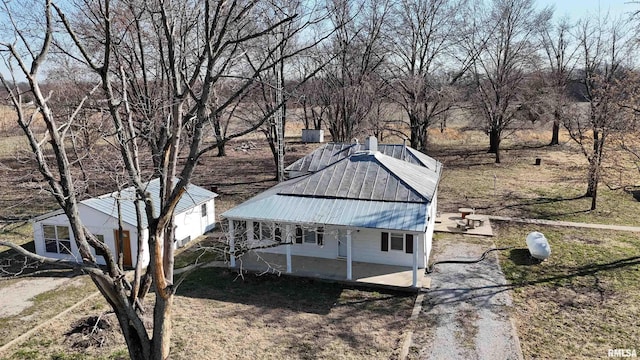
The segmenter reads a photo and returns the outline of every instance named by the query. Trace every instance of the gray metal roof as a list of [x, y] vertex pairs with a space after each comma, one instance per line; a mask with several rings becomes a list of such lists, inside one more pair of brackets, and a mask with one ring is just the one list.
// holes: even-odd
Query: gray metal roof
[[[331, 143], [327, 143], [315, 150], [311, 153], [289, 165], [285, 170], [291, 172], [296, 172], [309, 173], [316, 172], [356, 153], [367, 150], [365, 144]], [[377, 144], [378, 151], [388, 156], [408, 162], [417, 165], [425, 167], [437, 172], [441, 172], [441, 164], [436, 160], [410, 147], [403, 144]]]
[[379, 152], [362, 152], [356, 153], [304, 178], [280, 192], [281, 194], [307, 196], [382, 201], [415, 202], [430, 202], [434, 195], [439, 175], [430, 169], [390, 157]]
[[428, 209], [435, 194], [440, 175], [439, 168], [435, 171], [423, 166], [394, 158], [379, 152], [361, 152], [352, 154], [314, 173], [289, 180], [275, 186], [222, 214], [225, 218], [306, 224], [305, 223], [424, 232], [428, 223]]
[[385, 202], [344, 199], [332, 199], [271, 194], [273, 195], [246, 202], [224, 213], [224, 218], [300, 224], [327, 224], [341, 226], [424, 232], [428, 223], [428, 203]]
[[[81, 201], [82, 204], [108, 215], [116, 218], [118, 217], [117, 198], [120, 198], [122, 219], [124, 222], [135, 226], [137, 223], [134, 200], [135, 198], [135, 190], [132, 186], [124, 189], [120, 192], [115, 192], [97, 197]], [[218, 196], [217, 194], [196, 185], [189, 184], [185, 192], [179, 201], [175, 210], [175, 214], [179, 214], [204, 203], [209, 200]], [[151, 194], [153, 204], [160, 204], [160, 180], [157, 178], [145, 183], [147, 191]], [[143, 214], [142, 221], [142, 226], [147, 228], [147, 219]]]

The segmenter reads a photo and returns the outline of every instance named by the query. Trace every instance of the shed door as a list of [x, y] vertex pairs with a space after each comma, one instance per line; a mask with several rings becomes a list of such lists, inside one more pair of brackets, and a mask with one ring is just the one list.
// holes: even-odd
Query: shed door
[[347, 241], [346, 232], [344, 231], [339, 231], [338, 234], [337, 238], [338, 242], [338, 257], [341, 258], [346, 258], [347, 256]]
[[123, 259], [123, 266], [132, 267], [132, 261], [130, 239], [130, 232], [125, 230], [121, 234], [118, 230], [114, 230], [114, 235], [116, 247], [116, 252], [119, 256], [120, 252], [120, 249], [122, 249]]

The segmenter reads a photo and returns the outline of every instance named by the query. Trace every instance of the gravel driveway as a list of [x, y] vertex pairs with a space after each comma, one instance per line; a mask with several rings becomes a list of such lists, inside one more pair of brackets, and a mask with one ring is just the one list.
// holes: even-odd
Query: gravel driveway
[[[413, 336], [413, 345], [410, 358], [429, 359], [522, 359], [518, 340], [509, 315], [512, 304], [508, 289], [503, 286], [506, 282], [503, 274], [498, 264], [496, 252], [491, 252], [483, 262], [472, 264], [448, 264], [436, 265], [435, 270], [431, 275], [431, 289], [425, 294], [422, 311], [419, 317], [417, 328]], [[494, 247], [491, 241], [483, 240], [484, 244], [478, 244], [478, 239], [468, 240], [461, 236], [438, 246], [442, 251], [435, 256], [435, 261], [465, 258], [477, 258], [487, 249]]]

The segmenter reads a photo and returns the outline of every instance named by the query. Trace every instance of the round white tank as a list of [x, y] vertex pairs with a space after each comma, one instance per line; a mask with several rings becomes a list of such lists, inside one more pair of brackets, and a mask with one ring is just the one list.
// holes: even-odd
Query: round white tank
[[541, 260], [545, 260], [549, 257], [551, 253], [551, 249], [549, 244], [547, 240], [543, 234], [539, 232], [532, 232], [527, 235], [526, 239], [526, 243], [530, 252], [531, 256], [537, 259]]

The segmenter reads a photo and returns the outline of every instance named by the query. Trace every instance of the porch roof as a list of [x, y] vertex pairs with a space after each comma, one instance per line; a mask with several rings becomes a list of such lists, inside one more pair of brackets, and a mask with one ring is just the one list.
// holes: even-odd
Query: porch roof
[[355, 153], [317, 172], [283, 182], [275, 186], [222, 214], [222, 216], [231, 219], [306, 224], [322, 224], [342, 226], [396, 230], [411, 232], [425, 232], [428, 225], [429, 208], [436, 193], [440, 173], [431, 169], [391, 157], [375, 151]]
[[350, 199], [328, 198], [307, 197], [273, 194], [269, 196], [260, 196], [250, 200], [224, 213], [224, 217], [234, 219], [305, 224], [321, 224], [367, 228], [374, 228], [415, 232], [425, 232], [428, 222], [428, 203], [391, 202]]

